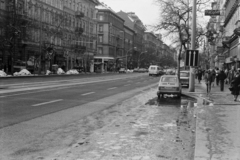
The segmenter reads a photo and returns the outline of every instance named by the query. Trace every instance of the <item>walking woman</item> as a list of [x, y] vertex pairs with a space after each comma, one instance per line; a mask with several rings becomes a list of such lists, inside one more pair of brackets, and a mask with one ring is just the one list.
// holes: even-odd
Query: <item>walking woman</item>
[[216, 77], [216, 73], [215, 69], [213, 69], [211, 70], [212, 78], [212, 85], [214, 88], [214, 85]]
[[207, 70], [209, 71], [206, 71], [204, 77], [207, 89], [207, 94], [209, 94], [211, 90], [212, 76], [211, 70]]
[[239, 94], [240, 86], [240, 68], [238, 68], [234, 77], [233, 76], [233, 81], [232, 79], [231, 84], [233, 88], [232, 93], [234, 96], [234, 101], [238, 101], [237, 100]]

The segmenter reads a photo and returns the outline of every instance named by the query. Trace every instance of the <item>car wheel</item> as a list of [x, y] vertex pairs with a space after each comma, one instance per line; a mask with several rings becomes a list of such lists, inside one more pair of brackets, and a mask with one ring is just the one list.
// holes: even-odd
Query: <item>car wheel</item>
[[151, 74], [148, 75], [151, 76]]

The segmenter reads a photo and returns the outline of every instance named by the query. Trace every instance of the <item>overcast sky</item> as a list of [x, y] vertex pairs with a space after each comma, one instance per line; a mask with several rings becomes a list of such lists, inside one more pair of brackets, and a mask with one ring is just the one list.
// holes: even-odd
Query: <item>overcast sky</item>
[[[100, 0], [98, 1], [102, 2], [108, 6], [116, 12], [120, 11], [121, 10], [125, 12], [135, 12], [135, 13], [140, 19], [143, 23], [145, 25], [153, 25], [158, 23], [159, 21], [160, 14], [159, 7], [156, 5], [155, 0]], [[171, 41], [167, 38], [163, 37], [163, 41], [167, 44], [171, 44]], [[202, 20], [206, 18], [204, 17], [199, 18]]]
[[158, 23], [159, 13], [158, 5], [157, 7], [155, 3], [154, 5], [154, 0], [100, 0], [100, 2], [102, 2], [106, 4], [106, 5], [110, 7], [116, 12], [120, 11], [121, 10], [125, 12], [135, 12], [136, 14], [140, 19], [143, 23], [145, 25], [152, 25]]

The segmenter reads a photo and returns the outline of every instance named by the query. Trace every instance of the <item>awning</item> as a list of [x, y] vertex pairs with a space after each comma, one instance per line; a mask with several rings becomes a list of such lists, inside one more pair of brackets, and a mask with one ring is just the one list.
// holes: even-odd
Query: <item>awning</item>
[[107, 57], [99, 56], [94, 56], [94, 59], [102, 59], [106, 61], [110, 60], [114, 60], [116, 58], [111, 57]]

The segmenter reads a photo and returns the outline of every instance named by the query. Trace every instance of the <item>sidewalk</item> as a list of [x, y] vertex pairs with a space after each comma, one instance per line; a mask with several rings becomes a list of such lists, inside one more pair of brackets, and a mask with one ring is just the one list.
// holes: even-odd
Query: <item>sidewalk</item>
[[195, 93], [185, 93], [192, 96], [198, 97], [197, 118], [196, 138], [195, 153], [195, 160], [240, 160], [240, 97], [238, 98], [238, 102], [234, 102], [233, 96], [228, 89], [229, 85], [225, 85], [224, 92], [220, 92], [220, 87], [215, 85], [212, 89], [209, 97], [206, 96], [206, 86], [204, 82], [200, 84], [195, 80]]

